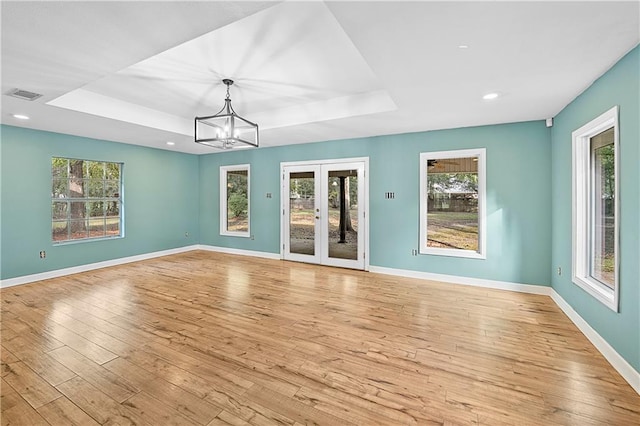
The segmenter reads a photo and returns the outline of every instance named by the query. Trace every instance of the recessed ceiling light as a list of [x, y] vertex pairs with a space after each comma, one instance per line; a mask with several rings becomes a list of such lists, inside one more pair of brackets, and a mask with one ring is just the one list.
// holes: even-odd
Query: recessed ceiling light
[[495, 99], [499, 97], [499, 94], [494, 92], [495, 93], [489, 93], [483, 96], [483, 99], [486, 100], [491, 100]]
[[13, 114], [13, 117], [17, 119], [24, 120], [28, 120], [29, 118], [28, 116], [21, 114]]
[[169, 141], [165, 143], [170, 146], [171, 146], [175, 145], [175, 142]]
[[469, 47], [469, 46], [465, 44], [458, 45], [458, 48], [461, 49], [468, 49]]

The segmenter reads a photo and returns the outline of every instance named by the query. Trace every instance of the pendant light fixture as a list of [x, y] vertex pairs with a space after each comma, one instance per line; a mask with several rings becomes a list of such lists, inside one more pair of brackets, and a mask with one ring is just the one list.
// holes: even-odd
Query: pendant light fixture
[[195, 142], [198, 143], [220, 149], [232, 149], [258, 147], [258, 125], [241, 117], [236, 113], [231, 105], [231, 100], [229, 90], [234, 81], [230, 79], [223, 79], [222, 81], [227, 87], [227, 89], [224, 107], [215, 115], [203, 117], [195, 117], [194, 125], [195, 129]]

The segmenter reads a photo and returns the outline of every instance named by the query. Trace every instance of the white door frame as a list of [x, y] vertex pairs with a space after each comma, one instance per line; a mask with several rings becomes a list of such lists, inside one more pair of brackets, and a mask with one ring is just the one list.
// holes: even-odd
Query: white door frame
[[[363, 223], [359, 225], [359, 229], [365, 233], [362, 235], [363, 241], [364, 271], [368, 271], [370, 266], [369, 255], [369, 157], [358, 157], [354, 158], [348, 158], [286, 162], [280, 162], [281, 188], [281, 229], [280, 256], [283, 260], [285, 256], [285, 243], [289, 237], [287, 234], [288, 225], [285, 221], [287, 204], [290, 195], [288, 191], [289, 190], [288, 183], [285, 178], [285, 167], [299, 167], [301, 168], [326, 165], [338, 165], [349, 163], [364, 163], [363, 190], [362, 199], [358, 200], [359, 209], [362, 208], [362, 217]], [[307, 261], [311, 261], [319, 263], [321, 254], [316, 250], [315, 256], [305, 256]], [[316, 190], [319, 186], [321, 180], [319, 175], [316, 184]], [[335, 265], [340, 266], [338, 261]]]

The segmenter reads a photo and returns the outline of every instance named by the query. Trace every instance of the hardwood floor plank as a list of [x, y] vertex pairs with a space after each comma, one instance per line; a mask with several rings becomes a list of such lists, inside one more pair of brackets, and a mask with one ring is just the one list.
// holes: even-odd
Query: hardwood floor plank
[[[83, 333], [82, 337], [120, 356], [124, 356], [128, 350], [136, 348], [141, 340], [145, 340], [149, 338], [149, 334], [139, 330], [129, 324], [125, 327], [119, 326], [109, 321], [113, 320], [116, 321], [120, 317], [116, 314], [111, 314], [98, 317], [90, 314], [82, 310], [77, 310], [75, 304], [78, 301], [66, 299], [70, 307], [64, 310], [71, 316], [91, 325], [92, 329]], [[91, 310], [100, 312], [100, 308], [89, 305]], [[84, 307], [83, 301], [79, 301], [80, 305]]]
[[26, 351], [26, 350], [21, 353], [21, 360], [35, 372], [50, 384], [54, 386], [70, 379], [75, 376], [75, 373], [70, 370], [46, 353], [39, 353], [35, 351]]
[[4, 377], [10, 370], [8, 364], [21, 360], [13, 354], [3, 346], [0, 349], [0, 377]]
[[316, 409], [308, 405], [302, 403], [290, 397], [285, 396], [269, 390], [260, 386], [254, 386], [247, 392], [246, 397], [251, 401], [261, 405], [281, 414], [288, 418], [303, 424], [324, 424], [328, 425], [335, 424], [347, 425], [351, 424], [342, 419]]
[[8, 364], [8, 372], [2, 379], [7, 383], [23, 398], [35, 409], [61, 396], [59, 392], [21, 361]]
[[11, 338], [5, 338], [3, 335], [3, 345], [11, 350], [16, 355], [20, 357], [21, 352], [24, 348], [28, 351], [45, 352], [64, 346], [62, 342], [56, 340], [46, 335], [32, 332], [30, 327], [29, 330]]
[[113, 373], [125, 378], [134, 385], [162, 403], [190, 419], [199, 424], [206, 424], [223, 410], [219, 407], [214, 405], [161, 378], [123, 358], [118, 358], [105, 364], [104, 367]]
[[610, 400], [610, 404], [612, 408], [615, 412], [625, 414], [637, 419], [640, 414], [640, 403], [636, 403], [639, 401], [634, 401], [627, 398], [621, 397], [620, 399], [616, 398]]
[[233, 415], [226, 411], [222, 411], [215, 419], [210, 422], [207, 426], [224, 426], [228, 425], [237, 426], [250, 426], [251, 424]]
[[80, 377], [76, 377], [57, 386], [58, 390], [77, 406], [100, 424], [111, 424], [134, 425], [138, 424], [147, 425], [152, 425], [152, 423], [146, 421], [143, 413], [135, 408], [121, 404], [112, 399], [95, 387]]
[[[73, 377], [75, 374], [49, 356], [46, 352], [50, 350], [50, 345], [40, 344], [41, 340], [31, 333], [27, 333], [24, 335], [15, 337], [3, 343], [8, 347], [15, 351], [16, 356], [49, 383], [54, 386], [67, 380]], [[58, 348], [57, 344], [53, 347]]]
[[14, 405], [17, 400], [13, 396], [19, 396], [15, 390], [8, 383], [3, 380], [5, 379], [0, 379], [0, 396], [4, 398], [5, 396], [9, 397], [6, 403], [3, 401], [2, 410], [10, 408]]
[[45, 424], [151, 424], [246, 425], [357, 424], [521, 425], [573, 424], [640, 424], [640, 398], [549, 297], [266, 259], [251, 258], [203, 251], [191, 251], [0, 290], [2, 385], [2, 424]]
[[249, 379], [258, 385], [286, 396], [292, 397], [299, 390], [300, 386], [291, 383], [273, 374], [266, 373], [255, 369], [242, 368], [236, 371], [236, 375]]
[[132, 363], [137, 365], [157, 376], [165, 380], [190, 392], [200, 398], [206, 398], [210, 392], [215, 391], [215, 385], [195, 374], [174, 365], [164, 360], [144, 351], [133, 351], [126, 359]]
[[49, 355], [89, 383], [93, 385], [117, 402], [122, 402], [128, 399], [133, 395], [141, 391], [125, 379], [113, 373], [102, 366], [92, 361], [70, 348], [66, 346], [49, 352]]
[[205, 399], [219, 406], [232, 415], [253, 425], [271, 425], [275, 424], [284, 425], [293, 425], [294, 421], [283, 415], [259, 404], [243, 396], [234, 395], [228, 392], [218, 392], [214, 390], [207, 395]]
[[52, 425], [96, 426], [100, 425], [92, 418], [64, 396], [61, 397], [42, 406], [37, 409], [38, 413], [48, 422]]
[[[391, 414], [392, 409], [387, 409], [387, 407], [379, 407], [392, 417], [385, 416], [368, 409], [372, 408], [374, 404], [363, 400], [357, 402], [357, 398], [352, 398], [346, 393], [330, 389], [325, 392], [302, 387], [294, 397], [299, 401], [335, 417], [339, 418], [344, 422], [360, 425], [375, 424], [405, 424], [409, 425], [416, 424], [418, 420], [409, 415], [395, 414]], [[404, 417], [401, 419], [396, 417]]]
[[0, 418], [2, 426], [7, 426], [11, 425], [18, 426], [46, 426], [50, 424], [6, 382], [3, 379], [0, 384], [1, 393], [0, 400]]
[[135, 409], [144, 417], [146, 422], [156, 425], [167, 425], [178, 426], [185, 425], [189, 426], [194, 425], [192, 421], [178, 412], [165, 405], [160, 401], [147, 394], [143, 391], [133, 396], [123, 403], [122, 405]]
[[89, 303], [81, 299], [73, 298], [58, 301], [57, 307], [63, 312], [72, 317], [80, 320], [90, 325], [95, 326], [94, 320], [101, 320], [106, 321], [117, 315], [107, 311]]
[[119, 376], [124, 378], [136, 388], [139, 389], [144, 389], [145, 385], [151, 381], [155, 380], [157, 376], [122, 357], [119, 357], [102, 365], [102, 367]]
[[201, 399], [177, 386], [174, 385], [162, 379], [157, 379], [146, 384], [143, 388], [143, 390], [164, 404], [172, 408], [186, 417], [200, 424], [206, 424], [221, 412], [222, 408], [207, 401]]
[[19, 361], [19, 358], [15, 356], [15, 355], [5, 348], [4, 344], [3, 346], [0, 347], [0, 363], [2, 364], [6, 364]]
[[99, 364], [102, 364], [111, 360], [117, 357], [117, 355], [75, 333], [68, 329], [57, 324], [51, 324], [46, 330], [47, 333], [74, 350], [95, 362]]
[[[207, 426], [228, 426], [233, 424], [231, 423], [229, 423], [219, 418], [214, 418], [210, 423], [209, 422]], [[249, 425], [249, 423], [243, 422], [243, 424], [248, 425]]]

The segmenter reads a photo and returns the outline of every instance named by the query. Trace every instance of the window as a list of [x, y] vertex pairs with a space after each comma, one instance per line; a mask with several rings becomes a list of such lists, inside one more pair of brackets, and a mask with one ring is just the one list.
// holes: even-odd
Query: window
[[51, 208], [52, 212], [52, 242], [57, 243], [70, 241], [118, 237], [122, 236], [122, 164], [118, 163], [62, 158], [53, 157], [51, 166], [52, 174]]
[[220, 206], [221, 210], [220, 215], [220, 231], [221, 235], [225, 235], [250, 237], [250, 221], [249, 214], [250, 210], [249, 197], [250, 165], [223, 166], [220, 169]]
[[618, 307], [618, 180], [617, 175], [618, 165], [618, 108], [614, 107], [603, 114], [572, 133], [573, 147], [572, 229], [573, 239], [572, 281], [617, 313]]
[[473, 149], [440, 152], [420, 153], [420, 254], [427, 254], [479, 258], [485, 258], [485, 149]]

